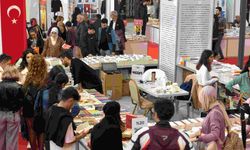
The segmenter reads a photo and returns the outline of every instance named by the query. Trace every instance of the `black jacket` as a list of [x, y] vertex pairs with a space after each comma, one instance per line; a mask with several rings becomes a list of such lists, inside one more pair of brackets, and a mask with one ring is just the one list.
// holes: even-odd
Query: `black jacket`
[[106, 14], [106, 0], [103, 0], [101, 6], [101, 14]]
[[[122, 30], [125, 36], [125, 28], [123, 20], [122, 20], [118, 18], [116, 22], [116, 25], [115, 30]], [[112, 29], [113, 25], [113, 19], [110, 23], [109, 27], [111, 27]]]
[[10, 111], [15, 112], [19, 111], [23, 104], [24, 94], [23, 90], [21, 85], [12, 80], [5, 80], [1, 82], [0, 83], [0, 110], [3, 111]]
[[113, 123], [111, 119], [105, 117], [101, 122], [94, 126], [91, 132], [91, 146], [92, 150], [122, 150], [122, 132], [119, 126]]
[[102, 83], [96, 71], [94, 70], [82, 61], [80, 59], [74, 58], [73, 60], [72, 58], [71, 64], [70, 71], [71, 69], [72, 76], [74, 80], [74, 84], [78, 84], [81, 83], [83, 87], [83, 88], [88, 89], [95, 89], [101, 93], [103, 92], [102, 89]]
[[63, 147], [64, 146], [65, 136], [67, 132], [68, 126], [71, 124], [69, 123], [73, 123], [73, 118], [69, 111], [61, 107], [59, 107], [54, 105], [50, 107], [46, 115], [46, 119], [45, 132], [46, 141], [50, 141], [51, 140], [57, 145], [61, 147]]
[[87, 51], [87, 55], [91, 54], [95, 56], [98, 55], [99, 55], [98, 46], [98, 42], [96, 34], [88, 34], [87, 37], [87, 46], [88, 44]]
[[135, 18], [138, 19], [142, 19], [144, 21], [148, 22], [147, 5], [143, 5], [144, 1], [145, 0], [142, 0], [138, 3], [141, 3], [136, 7], [136, 11]]
[[[43, 39], [39, 38], [38, 38], [36, 43], [36, 47], [39, 47], [39, 53], [41, 54], [43, 51], [44, 46], [44, 42]], [[29, 38], [27, 41], [28, 48], [33, 48], [31, 47], [33, 42], [32, 39]]]
[[77, 31], [76, 42], [76, 46], [79, 46], [83, 52], [84, 51], [87, 49], [87, 39], [88, 27], [87, 23], [83, 22], [81, 23], [77, 26]]
[[55, 13], [59, 11], [60, 11], [60, 7], [62, 7], [62, 5], [61, 0], [52, 0], [51, 5], [51, 12], [55, 12]]

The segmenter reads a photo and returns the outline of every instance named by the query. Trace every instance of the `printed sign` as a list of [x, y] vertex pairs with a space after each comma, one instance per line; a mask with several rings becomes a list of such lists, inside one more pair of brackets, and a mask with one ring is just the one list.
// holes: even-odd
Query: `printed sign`
[[135, 133], [143, 127], [147, 127], [148, 125], [148, 119], [145, 117], [141, 117], [143, 118], [133, 118], [132, 121], [132, 134], [134, 134]]
[[141, 65], [132, 65], [131, 78], [132, 79], [138, 81], [142, 79], [142, 76], [144, 72], [145, 68], [145, 66]]

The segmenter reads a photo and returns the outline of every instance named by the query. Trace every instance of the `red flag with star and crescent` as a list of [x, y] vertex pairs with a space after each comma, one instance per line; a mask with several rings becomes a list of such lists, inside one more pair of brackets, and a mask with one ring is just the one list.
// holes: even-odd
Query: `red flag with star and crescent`
[[0, 0], [0, 29], [0, 53], [5, 53], [11, 56], [12, 56], [12, 62], [14, 62], [19, 58], [21, 57], [22, 53], [26, 48], [27, 43], [26, 20], [26, 13], [25, 0]]

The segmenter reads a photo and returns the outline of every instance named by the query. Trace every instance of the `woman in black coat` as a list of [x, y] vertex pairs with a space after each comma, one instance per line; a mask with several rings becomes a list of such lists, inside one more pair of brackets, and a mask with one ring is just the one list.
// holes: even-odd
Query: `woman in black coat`
[[19, 80], [19, 73], [18, 69], [13, 66], [6, 66], [2, 76], [2, 82], [0, 82], [0, 134], [1, 132], [0, 141], [0, 148], [1, 150], [8, 149], [18, 149], [18, 137], [20, 122], [20, 112], [19, 112], [23, 104], [24, 94], [23, 90], [21, 85], [16, 82]]
[[94, 126], [91, 132], [91, 149], [94, 150], [114, 150], [121, 150], [123, 149], [122, 144], [122, 132], [121, 128], [123, 127], [123, 122], [121, 121], [120, 114], [120, 104], [114, 101], [104, 104], [106, 105], [103, 107], [103, 111], [105, 115], [105, 116], [101, 121], [101, 122]]

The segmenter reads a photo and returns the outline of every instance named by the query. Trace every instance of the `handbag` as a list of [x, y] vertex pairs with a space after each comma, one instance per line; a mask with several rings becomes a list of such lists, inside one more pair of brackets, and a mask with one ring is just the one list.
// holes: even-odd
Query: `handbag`
[[43, 90], [39, 91], [39, 92], [36, 98], [36, 99], [38, 102], [38, 106], [36, 111], [35, 112], [33, 123], [33, 130], [38, 134], [44, 133], [45, 129], [45, 120], [43, 116], [43, 99], [42, 101], [43, 95], [42, 97], [43, 93]]

